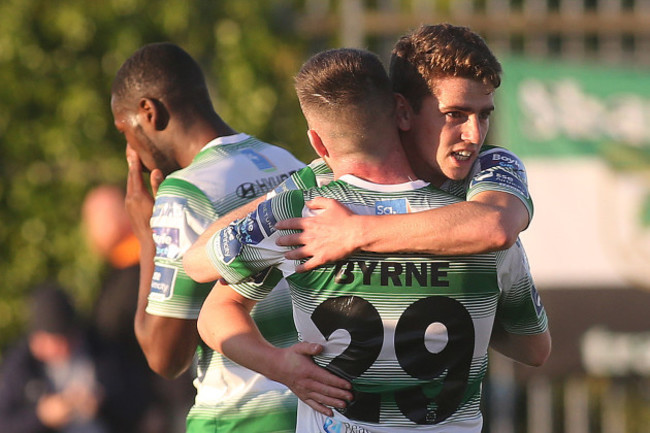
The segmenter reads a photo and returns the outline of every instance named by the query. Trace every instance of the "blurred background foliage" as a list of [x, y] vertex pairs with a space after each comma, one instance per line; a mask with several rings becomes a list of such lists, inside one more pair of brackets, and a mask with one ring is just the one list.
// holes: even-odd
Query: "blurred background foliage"
[[202, 1], [175, 0], [157, 1], [133, 0], [111, 0], [89, 3], [82, 0], [4, 0], [0, 5], [0, 175], [0, 277], [0, 351], [20, 333], [27, 314], [26, 295], [30, 287], [47, 279], [57, 280], [72, 291], [82, 310], [88, 312], [99, 285], [100, 262], [87, 248], [80, 225], [80, 207], [86, 192], [99, 183], [125, 184], [124, 139], [114, 130], [109, 104], [112, 78], [123, 61], [143, 44], [159, 41], [171, 41], [182, 46], [200, 62], [204, 69], [217, 110], [234, 128], [291, 149], [301, 160], [308, 161], [314, 156], [305, 141], [305, 126], [292, 88], [292, 77], [307, 56], [308, 47], [291, 33], [293, 14], [300, 2], [241, 0]]

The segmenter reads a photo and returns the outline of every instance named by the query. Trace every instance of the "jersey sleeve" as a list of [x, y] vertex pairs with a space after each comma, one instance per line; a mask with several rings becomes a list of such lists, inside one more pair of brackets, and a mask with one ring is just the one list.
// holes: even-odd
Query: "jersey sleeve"
[[[276, 222], [283, 219], [300, 216], [304, 207], [304, 199], [301, 191], [296, 190], [285, 192], [261, 203], [256, 210], [244, 218], [236, 221], [212, 236], [206, 245], [206, 253], [212, 264], [232, 287], [242, 295], [250, 299], [261, 300], [271, 291], [278, 279], [278, 268], [283, 275], [290, 274], [295, 266], [294, 262], [285, 262], [284, 254], [288, 248], [276, 245], [276, 238], [288, 231], [279, 231], [275, 229]], [[268, 268], [276, 267], [276, 271], [266, 273]]]
[[533, 202], [529, 193], [526, 172], [523, 162], [513, 153], [506, 149], [498, 147], [491, 147], [479, 154], [476, 166], [471, 175], [466, 193], [466, 199], [469, 201], [476, 195], [482, 192], [489, 191], [496, 191], [509, 193], [519, 198], [525, 206], [528, 211], [530, 221], [533, 215]]
[[525, 252], [521, 244], [519, 240], [509, 250], [497, 252], [498, 281], [501, 292], [498, 304], [495, 320], [499, 322], [508, 333], [523, 335], [530, 335], [542, 333], [548, 329], [548, 319], [539, 294], [533, 282]]
[[212, 205], [202, 192], [192, 184], [179, 179], [167, 179], [161, 184], [155, 201], [151, 224], [156, 250], [154, 261], [154, 269], [148, 301], [147, 313], [160, 316], [192, 320], [197, 318], [202, 304], [213, 285], [212, 283], [198, 283], [187, 276], [182, 265], [183, 255], [215, 216]]
[[321, 159], [316, 159], [302, 169], [292, 173], [290, 177], [272, 191], [267, 194], [267, 199], [286, 191], [295, 190], [305, 190], [325, 185], [333, 180], [333, 173], [330, 167]]

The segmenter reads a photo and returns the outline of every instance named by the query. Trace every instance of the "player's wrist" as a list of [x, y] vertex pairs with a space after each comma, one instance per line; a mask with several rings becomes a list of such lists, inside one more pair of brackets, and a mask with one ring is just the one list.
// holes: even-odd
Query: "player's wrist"
[[290, 367], [291, 363], [288, 358], [289, 354], [288, 349], [284, 349], [271, 346], [261, 353], [262, 357], [261, 356], [262, 361], [259, 364], [259, 373], [271, 380], [281, 383], [288, 386], [288, 379], [291, 375]]
[[373, 216], [352, 214], [350, 217], [350, 221], [353, 235], [348, 237], [349, 241], [348, 251], [352, 254], [365, 250], [369, 250], [372, 244], [374, 230], [369, 229], [374, 226], [376, 220]]

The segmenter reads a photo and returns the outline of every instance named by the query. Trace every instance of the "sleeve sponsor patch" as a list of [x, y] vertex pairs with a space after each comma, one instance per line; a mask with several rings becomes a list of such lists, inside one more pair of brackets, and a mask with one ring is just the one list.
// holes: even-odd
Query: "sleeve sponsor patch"
[[524, 181], [526, 181], [525, 169], [521, 160], [513, 153], [505, 149], [497, 149], [480, 154], [479, 159], [480, 169], [481, 171], [495, 167], [499, 167], [509, 169], [515, 172], [520, 176], [522, 176]]
[[219, 242], [219, 247], [214, 249], [219, 252], [224, 263], [229, 264], [235, 259], [241, 250], [242, 246], [237, 235], [237, 223], [233, 223], [228, 226], [219, 232], [218, 240]]
[[235, 221], [219, 233], [219, 246], [216, 250], [220, 252], [220, 259], [229, 265], [240, 253], [243, 245], [256, 245], [276, 231], [275, 226], [276, 220], [271, 210], [271, 205], [270, 201], [265, 201], [258, 206], [257, 210], [253, 212], [243, 219]]
[[255, 211], [241, 221], [237, 225], [237, 231], [236, 235], [242, 244], [250, 244], [255, 245], [262, 241], [264, 237], [263, 233], [258, 222], [258, 211]]
[[276, 231], [275, 226], [277, 221], [272, 211], [271, 202], [272, 201], [268, 200], [259, 205], [256, 212], [261, 227], [264, 231], [265, 236], [269, 237]]
[[[522, 180], [511, 171], [500, 167], [493, 167], [489, 169], [483, 170], [472, 179], [469, 186], [469, 191], [476, 189], [478, 187], [480, 188], [482, 184], [496, 184], [499, 190], [505, 191], [509, 190], [514, 192], [523, 197], [529, 198], [529, 194], [527, 186]], [[492, 190], [495, 188], [484, 188]]]
[[180, 255], [180, 232], [178, 228], [166, 227], [155, 227], [151, 230], [153, 231], [153, 236], [156, 247], [156, 257], [175, 259]]
[[151, 298], [157, 300], [165, 300], [171, 298], [173, 294], [175, 281], [177, 276], [178, 269], [175, 268], [157, 264], [155, 266], [151, 284], [150, 295]]

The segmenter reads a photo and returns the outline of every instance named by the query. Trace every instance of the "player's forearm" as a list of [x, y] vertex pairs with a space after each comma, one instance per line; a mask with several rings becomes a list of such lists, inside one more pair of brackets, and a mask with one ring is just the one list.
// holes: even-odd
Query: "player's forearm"
[[148, 303], [148, 297], [150, 290], [154, 267], [155, 245], [151, 242], [141, 242], [140, 257], [140, 266], [139, 285], [137, 305], [134, 321], [134, 329], [136, 337], [143, 351], [147, 354], [147, 349], [150, 345], [148, 336], [151, 332], [148, 332], [147, 321], [148, 317], [146, 310]]
[[146, 311], [154, 268], [155, 244], [143, 243], [141, 247], [140, 268], [140, 280], [137, 306], [134, 321], [134, 329], [136, 337], [151, 369], [158, 374], [169, 379], [173, 379], [187, 370], [191, 364], [198, 342], [195, 321], [184, 320], [150, 315]]
[[516, 235], [513, 240], [501, 229], [504, 225], [503, 216], [499, 209], [479, 203], [465, 202], [417, 213], [382, 216], [360, 216], [356, 224], [360, 233], [356, 238], [359, 243], [359, 249], [379, 253], [422, 253], [442, 255], [464, 255], [488, 252], [506, 248], [516, 240]]
[[183, 262], [183, 266], [186, 273], [189, 277], [198, 282], [209, 282], [218, 280], [221, 276], [217, 269], [211, 263], [206, 253], [206, 246], [212, 236], [233, 221], [244, 217], [256, 209], [257, 205], [265, 198], [261, 197], [228, 213], [215, 221], [204, 231], [184, 255]]
[[202, 306], [197, 323], [197, 328], [202, 341], [214, 350], [221, 353], [238, 364], [264, 375], [273, 373], [268, 369], [269, 360], [277, 360], [276, 352], [279, 350], [266, 341], [259, 331], [250, 315], [253, 302], [247, 303], [234, 302], [230, 299], [224, 300], [219, 294], [231, 290], [228, 286], [217, 284]]
[[218, 280], [221, 276], [219, 272], [210, 261], [206, 251], [206, 246], [212, 236], [221, 229], [217, 224], [212, 224], [201, 236], [184, 255], [183, 260], [183, 267], [187, 275], [195, 281], [204, 283]]

